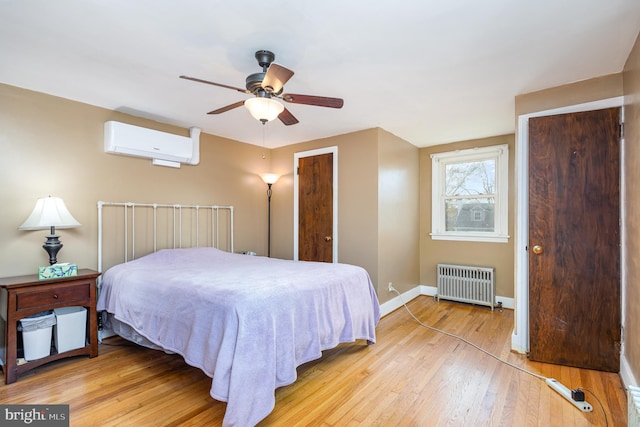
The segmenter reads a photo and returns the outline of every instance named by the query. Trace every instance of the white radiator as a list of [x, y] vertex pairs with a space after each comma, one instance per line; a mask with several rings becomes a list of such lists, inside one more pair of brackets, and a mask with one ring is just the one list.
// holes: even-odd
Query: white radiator
[[437, 264], [437, 300], [443, 299], [489, 306], [493, 310], [495, 306], [495, 276], [493, 268], [445, 264]]
[[640, 427], [640, 387], [634, 386], [628, 386], [628, 427]]

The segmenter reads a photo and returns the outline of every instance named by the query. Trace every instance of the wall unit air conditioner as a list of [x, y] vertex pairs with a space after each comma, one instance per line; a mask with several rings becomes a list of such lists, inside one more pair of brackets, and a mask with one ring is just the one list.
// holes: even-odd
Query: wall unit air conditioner
[[104, 148], [106, 153], [148, 158], [153, 159], [153, 164], [157, 165], [175, 167], [179, 168], [181, 163], [195, 165], [199, 164], [199, 138], [201, 130], [194, 127], [190, 128], [190, 138], [114, 121], [107, 121], [104, 125]]

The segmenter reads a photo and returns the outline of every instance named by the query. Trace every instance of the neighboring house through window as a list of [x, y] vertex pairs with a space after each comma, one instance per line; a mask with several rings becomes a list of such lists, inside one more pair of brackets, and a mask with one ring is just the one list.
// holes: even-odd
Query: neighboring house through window
[[508, 216], [508, 145], [500, 145], [432, 154], [432, 238], [436, 240], [456, 240], [494, 242], [507, 242]]

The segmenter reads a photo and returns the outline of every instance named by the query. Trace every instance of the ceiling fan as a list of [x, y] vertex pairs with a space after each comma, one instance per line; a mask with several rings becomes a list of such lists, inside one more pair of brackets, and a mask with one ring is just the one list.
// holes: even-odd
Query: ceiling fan
[[231, 104], [212, 111], [206, 114], [220, 114], [244, 105], [248, 108], [253, 117], [265, 124], [277, 117], [285, 125], [293, 125], [299, 122], [282, 104], [273, 98], [277, 98], [289, 103], [335, 108], [342, 108], [344, 101], [339, 98], [283, 93], [284, 85], [293, 75], [293, 71], [273, 62], [275, 58], [275, 54], [267, 50], [260, 50], [255, 53], [255, 57], [262, 68], [262, 72], [251, 74], [246, 78], [245, 89], [183, 75], [180, 78], [230, 89], [243, 93], [255, 95], [253, 98]]

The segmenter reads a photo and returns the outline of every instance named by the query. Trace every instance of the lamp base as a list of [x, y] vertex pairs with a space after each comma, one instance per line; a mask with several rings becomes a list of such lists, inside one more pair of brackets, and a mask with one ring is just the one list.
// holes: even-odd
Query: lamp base
[[49, 255], [49, 261], [50, 265], [56, 264], [57, 260], [57, 254], [63, 246], [59, 240], [59, 236], [53, 234], [47, 235], [47, 240], [43, 246], [45, 250]]

